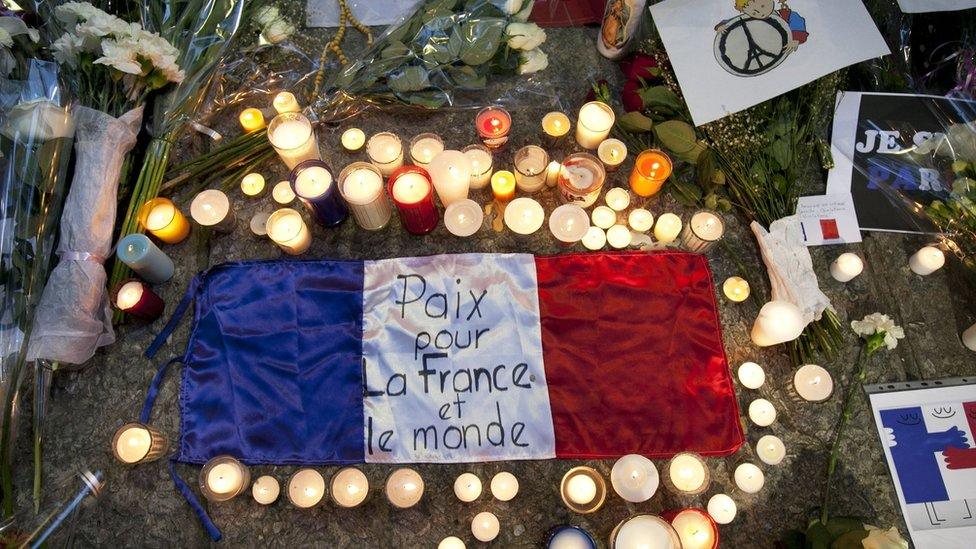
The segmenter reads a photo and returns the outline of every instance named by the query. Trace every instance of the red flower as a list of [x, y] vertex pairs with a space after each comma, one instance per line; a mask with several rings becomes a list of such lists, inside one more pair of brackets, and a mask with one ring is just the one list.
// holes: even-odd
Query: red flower
[[620, 66], [627, 80], [638, 80], [642, 79], [646, 82], [657, 80], [659, 77], [658, 64], [655, 58], [642, 53], [635, 53], [620, 63]]
[[641, 83], [635, 80], [628, 80], [623, 87], [621, 99], [626, 112], [639, 111], [643, 110], [643, 101], [638, 92], [642, 87]]

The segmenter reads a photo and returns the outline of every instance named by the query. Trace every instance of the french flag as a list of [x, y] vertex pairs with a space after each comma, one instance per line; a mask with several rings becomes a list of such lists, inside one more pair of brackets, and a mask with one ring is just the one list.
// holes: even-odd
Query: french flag
[[[183, 361], [179, 461], [199, 464], [226, 453], [252, 464], [316, 464], [370, 462], [464, 462], [517, 459], [608, 458], [630, 453], [662, 458], [684, 450], [715, 457], [732, 453], [743, 443], [743, 435], [721, 334], [710, 271], [704, 256], [679, 252], [642, 253], [636, 252], [535, 257], [528, 254], [464, 254], [365, 261], [285, 260], [235, 262], [217, 266], [197, 275], [180, 310], [194, 300], [194, 323]], [[163, 341], [178, 320], [178, 312], [157, 341]]]

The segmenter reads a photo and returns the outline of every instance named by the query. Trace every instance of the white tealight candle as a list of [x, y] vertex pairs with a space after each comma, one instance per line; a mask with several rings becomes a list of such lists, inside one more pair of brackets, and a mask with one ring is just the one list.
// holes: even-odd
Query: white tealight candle
[[751, 402], [748, 409], [748, 414], [750, 418], [757, 426], [764, 427], [771, 425], [776, 420], [776, 410], [772, 403], [765, 399], [760, 398]]
[[387, 132], [382, 132], [374, 135], [369, 139], [366, 145], [367, 154], [370, 160], [380, 171], [384, 177], [389, 177], [392, 173], [403, 165], [403, 149], [400, 139], [394, 134]]
[[429, 165], [429, 173], [436, 192], [442, 203], [445, 207], [456, 201], [466, 199], [468, 195], [472, 170], [469, 158], [464, 153], [454, 150], [445, 150], [434, 156]]
[[682, 549], [714, 549], [717, 539], [717, 528], [708, 515], [698, 509], [687, 509], [680, 512], [670, 522], [680, 538]]
[[585, 248], [589, 250], [596, 251], [603, 249], [607, 241], [606, 232], [602, 228], [594, 226], [590, 226], [581, 241]]
[[605, 206], [598, 206], [591, 212], [591, 217], [593, 225], [605, 230], [616, 224], [617, 218], [617, 213], [609, 207]]
[[438, 545], [437, 549], [467, 549], [463, 541], [457, 537], [453, 536], [448, 536], [442, 540]]
[[401, 468], [393, 471], [388, 478], [386, 484], [386, 491], [387, 497], [391, 504], [398, 508], [404, 509], [409, 508], [417, 504], [423, 496], [425, 486], [423, 480], [417, 471], [409, 468]]
[[925, 246], [910, 257], [909, 264], [910, 268], [914, 273], [924, 276], [928, 275], [938, 270], [944, 266], [945, 262], [945, 255], [941, 250], [933, 246]]
[[681, 549], [681, 542], [676, 532], [672, 526], [661, 518], [653, 515], [641, 514], [626, 519], [616, 526], [611, 536], [610, 549]]
[[493, 513], [485, 511], [477, 514], [473, 519], [471, 525], [471, 531], [475, 538], [482, 542], [489, 542], [493, 540], [498, 536], [500, 529], [500, 524], [497, 517]]
[[626, 210], [630, 204], [631, 201], [630, 194], [627, 190], [619, 187], [616, 187], [611, 189], [606, 193], [605, 200], [609, 207], [616, 212], [620, 212]]
[[475, 189], [480, 189], [485, 187], [490, 183], [493, 170], [493, 158], [491, 153], [488, 148], [482, 145], [470, 145], [461, 150], [470, 162], [471, 170], [470, 188]]
[[515, 233], [523, 235], [528, 235], [537, 231], [542, 225], [545, 219], [545, 214], [541, 205], [533, 199], [526, 197], [521, 197], [513, 200], [507, 205], [504, 215], [504, 221], [506, 226]]
[[960, 338], [964, 346], [968, 349], [972, 351], [976, 351], [976, 324], [974, 324], [968, 328], [961, 334]]
[[459, 237], [467, 237], [476, 233], [481, 227], [483, 223], [484, 214], [480, 205], [474, 201], [466, 198], [461, 200], [453, 202], [446, 208], [444, 216], [444, 222], [445, 226], [450, 233]]
[[566, 484], [566, 494], [568, 499], [574, 503], [581, 505], [585, 505], [591, 503], [597, 495], [597, 487], [596, 483], [590, 476], [583, 474], [577, 474], [569, 478]]
[[741, 302], [748, 298], [750, 294], [750, 287], [748, 281], [738, 276], [733, 276], [726, 279], [723, 284], [723, 293], [731, 302]]
[[752, 463], [742, 463], [734, 470], [734, 480], [738, 488], [744, 492], [749, 493], [756, 493], [760, 491], [764, 484], [764, 475], [761, 469]]
[[273, 98], [273, 107], [278, 114], [282, 114], [292, 112], [300, 112], [301, 108], [294, 94], [287, 91], [281, 91]]
[[792, 341], [801, 335], [806, 325], [803, 320], [802, 312], [795, 304], [782, 300], [775, 300], [764, 304], [759, 313], [751, 331], [751, 339], [758, 346], [764, 347]]
[[127, 464], [131, 464], [139, 462], [145, 458], [149, 453], [152, 443], [152, 436], [149, 430], [137, 424], [132, 424], [115, 436], [115, 455], [118, 460]]
[[191, 216], [200, 226], [210, 227], [220, 232], [231, 232], [235, 226], [236, 219], [228, 197], [222, 191], [215, 189], [207, 189], [196, 195], [191, 203]]
[[727, 495], [719, 493], [712, 496], [709, 500], [707, 506], [707, 510], [709, 514], [716, 523], [721, 524], [728, 524], [733, 521], [737, 511], [737, 507], [733, 499]]
[[560, 173], [562, 166], [560, 162], [554, 160], [549, 163], [547, 168], [546, 177], [546, 187], [553, 187], [557, 185]]
[[214, 466], [211, 470], [207, 478], [208, 485], [212, 491], [218, 494], [224, 494], [236, 491], [239, 487], [243, 478], [238, 469], [231, 464], [222, 463]]
[[444, 151], [444, 145], [443, 141], [438, 135], [431, 133], [424, 133], [416, 136], [410, 141], [410, 153], [412, 161], [415, 165], [426, 168], [430, 163], [434, 157]]
[[289, 499], [294, 506], [301, 508], [309, 508], [314, 506], [320, 502], [325, 494], [325, 481], [323, 477], [319, 472], [312, 469], [302, 469], [294, 474], [289, 481], [288, 494]]
[[510, 501], [516, 496], [519, 490], [519, 483], [517, 477], [513, 474], [506, 471], [502, 471], [493, 476], [490, 485], [490, 489], [493, 496], [500, 501]]
[[252, 233], [258, 236], [267, 236], [267, 222], [272, 212], [257, 212], [252, 217], [249, 224]]
[[457, 498], [462, 502], [469, 503], [474, 501], [479, 498], [482, 492], [482, 482], [477, 476], [469, 472], [465, 472], [458, 476], [454, 483], [454, 492]]
[[709, 478], [707, 467], [702, 459], [694, 453], [685, 452], [675, 455], [668, 464], [668, 477], [672, 486], [681, 493], [694, 494], [702, 492], [707, 486]]
[[633, 454], [622, 456], [614, 465], [610, 475], [612, 487], [619, 496], [626, 501], [636, 503], [647, 501], [656, 493], [659, 485], [659, 474], [654, 463], [644, 456]]
[[255, 197], [260, 195], [264, 190], [266, 186], [265, 178], [261, 174], [255, 173], [249, 173], [242, 178], [240, 186], [243, 194], [249, 197]]
[[614, 249], [622, 249], [627, 247], [630, 245], [632, 238], [629, 228], [627, 226], [618, 224], [611, 227], [606, 232], [607, 241]]
[[289, 181], [279, 181], [272, 190], [272, 197], [277, 204], [287, 205], [294, 201], [295, 195], [292, 189]]
[[795, 389], [801, 398], [807, 401], [814, 402], [820, 402], [829, 398], [833, 392], [833, 381], [829, 372], [825, 369], [818, 365], [812, 364], [802, 365], [795, 373], [793, 381]]
[[201, 486], [207, 498], [214, 501], [226, 501], [238, 495], [244, 490], [249, 479], [249, 473], [246, 467], [235, 459], [229, 456], [219, 456], [210, 460], [201, 471]]
[[252, 486], [252, 495], [255, 501], [262, 505], [268, 505], [276, 501], [280, 493], [280, 486], [278, 481], [273, 477], [265, 475], [258, 478]]
[[682, 223], [680, 217], [672, 213], [665, 213], [658, 217], [657, 221], [654, 227], [654, 236], [657, 241], [665, 244], [673, 242], [677, 238], [681, 231], [682, 227]]
[[763, 385], [765, 381], [765, 372], [761, 366], [753, 362], [744, 362], [739, 368], [737, 373], [740, 383], [745, 387], [749, 389], [757, 389]]
[[617, 169], [627, 157], [627, 146], [620, 140], [611, 138], [601, 142], [598, 148], [598, 157], [606, 167], [608, 171], [613, 171]]
[[766, 435], [760, 438], [756, 446], [756, 452], [761, 461], [769, 465], [777, 465], [782, 462], [786, 455], [785, 445], [780, 438], [773, 435]]
[[366, 142], [366, 137], [364, 131], [358, 128], [349, 128], [342, 133], [341, 140], [341, 144], [347, 151], [352, 152], [360, 150]]
[[330, 492], [333, 501], [342, 508], [352, 508], [361, 504], [367, 497], [369, 490], [369, 485], [368, 480], [364, 473], [355, 467], [345, 467], [337, 472], [332, 479]]
[[830, 266], [830, 273], [833, 278], [839, 282], [847, 282], [858, 276], [863, 270], [864, 265], [860, 257], [855, 254], [847, 252], [842, 254], [835, 259]]
[[574, 204], [565, 204], [558, 207], [550, 214], [549, 223], [550, 230], [556, 239], [565, 244], [570, 245], [574, 244], [582, 239], [589, 228], [589, 217], [584, 209]]
[[631, 229], [634, 231], [642, 233], [649, 231], [652, 227], [654, 222], [654, 217], [652, 213], [644, 208], [636, 208], [629, 213], [628, 218], [628, 223]]

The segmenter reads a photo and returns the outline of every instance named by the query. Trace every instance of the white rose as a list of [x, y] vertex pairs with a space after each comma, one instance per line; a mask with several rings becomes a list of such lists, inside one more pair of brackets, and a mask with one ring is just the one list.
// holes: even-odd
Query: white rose
[[520, 11], [513, 16], [513, 20], [517, 22], [527, 22], [531, 14], [532, 10], [534, 6], [535, 0], [530, 0], [524, 3]]
[[510, 23], [505, 30], [508, 37], [508, 44], [511, 48], [519, 50], [534, 50], [546, 40], [546, 34], [536, 23]]
[[16, 104], [9, 112], [1, 133], [12, 139], [23, 141], [30, 139], [45, 141], [51, 139], [72, 136], [74, 131], [73, 119], [69, 112], [55, 103], [47, 100], [36, 100]]
[[262, 30], [262, 35], [266, 40], [272, 44], [276, 44], [285, 40], [295, 31], [295, 27], [287, 21], [283, 19], [279, 19], [274, 21]]
[[907, 541], [901, 537], [897, 529], [893, 527], [888, 530], [883, 530], [874, 526], [866, 525], [865, 526], [869, 533], [862, 541], [862, 546], [866, 549], [908, 549], [909, 545]]
[[514, 14], [520, 11], [524, 0], [491, 0], [491, 3], [507, 14], [510, 15]]
[[549, 65], [548, 57], [544, 52], [538, 49], [520, 52], [520, 64], [518, 70], [518, 74], [527, 74], [539, 71], [544, 69]]

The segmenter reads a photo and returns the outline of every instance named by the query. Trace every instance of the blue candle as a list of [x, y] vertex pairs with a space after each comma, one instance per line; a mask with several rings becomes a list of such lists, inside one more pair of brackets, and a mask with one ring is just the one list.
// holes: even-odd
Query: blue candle
[[320, 224], [327, 227], [332, 227], [340, 224], [348, 217], [348, 209], [342, 200], [333, 174], [326, 163], [319, 160], [307, 160], [297, 165], [292, 172], [290, 179], [293, 191]]
[[549, 531], [546, 541], [546, 545], [547, 549], [597, 549], [596, 544], [592, 537], [584, 530], [576, 526], [566, 525], [556, 527]]
[[154, 284], [162, 283], [172, 278], [175, 268], [173, 261], [163, 252], [146, 236], [142, 234], [130, 234], [123, 238], [119, 243], [116, 251], [118, 259], [127, 265], [140, 276], [147, 281]]

